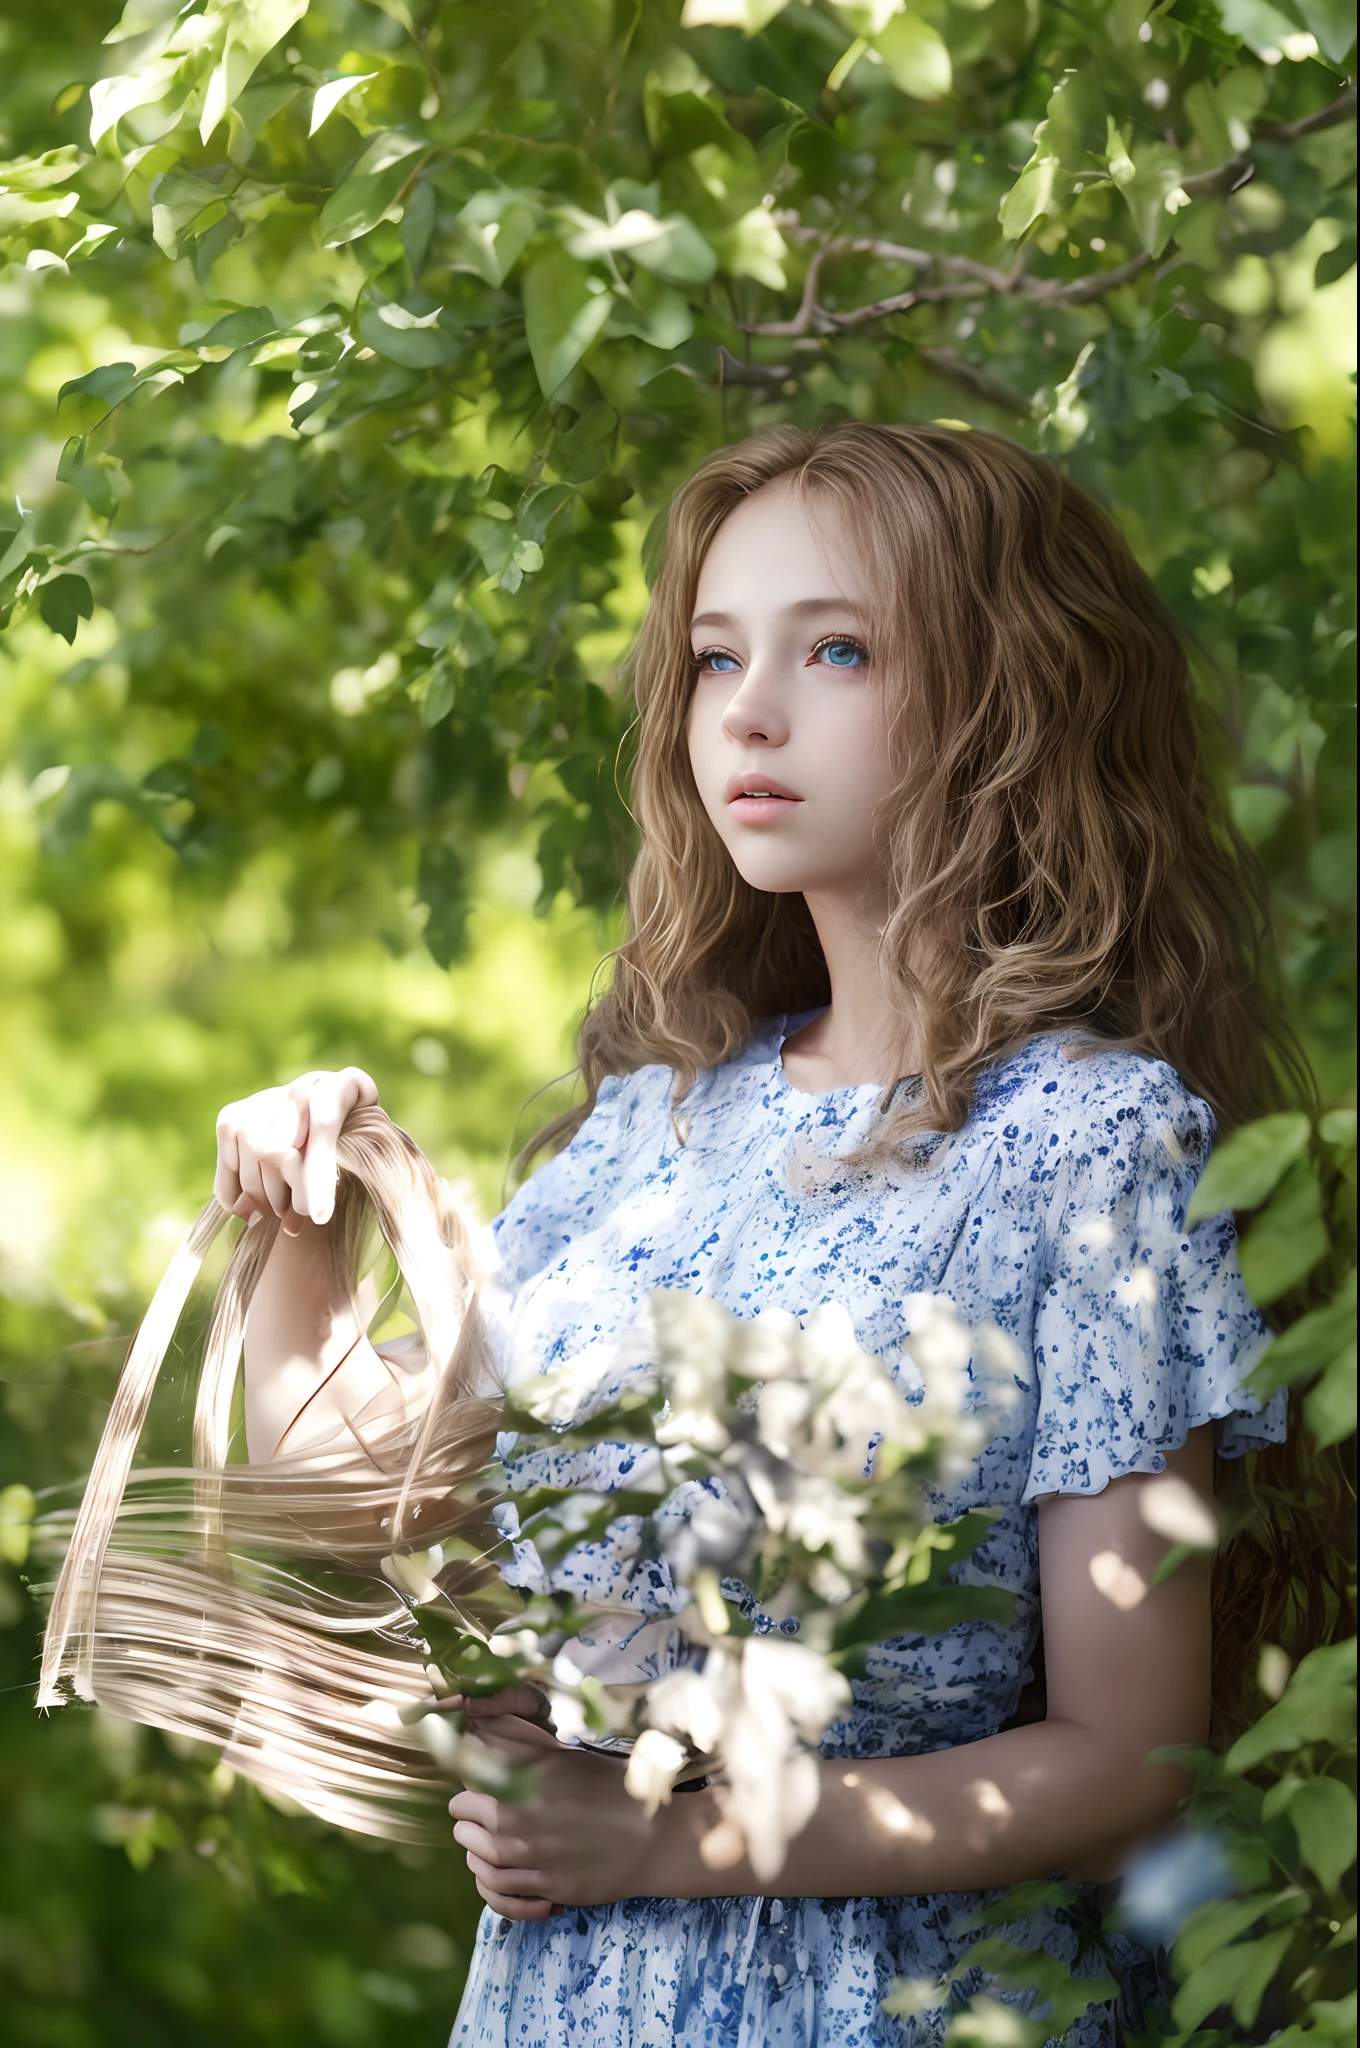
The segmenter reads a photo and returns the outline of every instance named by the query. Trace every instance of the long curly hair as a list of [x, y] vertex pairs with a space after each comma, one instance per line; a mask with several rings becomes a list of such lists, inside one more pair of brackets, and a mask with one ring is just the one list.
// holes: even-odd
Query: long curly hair
[[[1266, 977], [1266, 884], [1222, 801], [1221, 738], [1193, 687], [1190, 657], [1176, 621], [1111, 517], [1056, 464], [991, 433], [839, 421], [813, 432], [781, 425], [712, 455], [676, 495], [667, 514], [662, 561], [629, 671], [637, 715], [631, 802], [641, 841], [627, 887], [628, 933], [578, 1036], [585, 1103], [549, 1124], [527, 1150], [565, 1140], [594, 1106], [602, 1079], [655, 1062], [674, 1068], [681, 1098], [701, 1071], [739, 1053], [769, 1016], [817, 1008], [830, 999], [826, 962], [802, 895], [761, 893], [742, 879], [703, 808], [689, 762], [686, 731], [694, 680], [689, 629], [702, 562], [720, 526], [748, 496], [777, 482], [839, 515], [867, 567], [874, 674], [882, 680], [896, 783], [878, 822], [892, 910], [880, 937], [889, 994], [918, 1027], [922, 1088], [888, 1095], [867, 1155], [894, 1153], [917, 1133], [957, 1131], [967, 1119], [980, 1073], [1037, 1033], [1065, 1028], [1166, 1061], [1212, 1108], [1221, 1132], [1311, 1092], [1309, 1076]], [[1338, 1606], [1334, 1577], [1308, 1517], [1309, 1488], [1329, 1490], [1314, 1453], [1293, 1434], [1289, 1445], [1251, 1460], [1250, 1499], [1271, 1499], [1271, 1524], [1250, 1512], [1216, 1568], [1215, 1725], [1226, 1731], [1250, 1717], [1256, 1646], [1273, 1635], [1299, 1653]]]
[[739, 1052], [770, 1015], [818, 1007], [829, 999], [825, 960], [801, 895], [762, 893], [741, 879], [702, 805], [689, 763], [686, 732], [694, 678], [688, 633], [700, 568], [718, 528], [747, 496], [779, 481], [839, 513], [868, 567], [874, 668], [885, 689], [896, 785], [878, 820], [893, 907], [880, 948], [891, 995], [923, 1027], [922, 1092], [887, 1116], [890, 1144], [918, 1129], [956, 1131], [967, 1118], [980, 1072], [1039, 1031], [1071, 1027], [1168, 1061], [1229, 1127], [1268, 1106], [1293, 1055], [1262, 996], [1263, 882], [1220, 799], [1208, 759], [1211, 736], [1193, 696], [1186, 650], [1174, 619], [1111, 518], [1055, 464], [992, 434], [843, 422], [813, 432], [778, 426], [710, 457], [674, 497], [667, 519], [663, 560], [630, 668], [637, 715], [632, 804], [641, 842], [628, 884], [628, 936], [613, 956], [612, 980], [586, 1016], [578, 1046], [587, 1104], [543, 1135], [557, 1138], [593, 1106], [602, 1078], [657, 1061], [675, 1069], [682, 1095], [700, 1071]]

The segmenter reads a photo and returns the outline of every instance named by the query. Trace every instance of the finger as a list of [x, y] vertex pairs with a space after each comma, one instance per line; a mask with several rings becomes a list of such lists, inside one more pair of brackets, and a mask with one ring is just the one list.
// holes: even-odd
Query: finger
[[544, 1900], [514, 1898], [498, 1893], [478, 1880], [477, 1889], [490, 1908], [506, 1919], [529, 1921], [545, 1919], [559, 1909]]
[[491, 1795], [466, 1789], [461, 1791], [450, 1800], [448, 1809], [454, 1820], [474, 1822], [486, 1829], [490, 1833], [494, 1833], [499, 1825], [499, 1802]]
[[243, 1192], [238, 1174], [238, 1145], [236, 1129], [233, 1120], [237, 1105], [233, 1104], [224, 1109], [219, 1116], [216, 1127], [217, 1159], [213, 1187], [214, 1197], [223, 1208], [234, 1212]]
[[237, 1214], [248, 1214], [253, 1210], [267, 1212], [272, 1208], [262, 1180], [260, 1163], [253, 1149], [243, 1136], [238, 1143], [238, 1175], [241, 1185], [243, 1203], [248, 1203], [250, 1207], [244, 1208], [238, 1204]]
[[490, 1867], [505, 1870], [526, 1868], [532, 1860], [529, 1844], [510, 1836], [496, 1836], [480, 1825], [465, 1820], [457, 1823], [453, 1831], [455, 1840], [464, 1850], [474, 1854]]
[[502, 1895], [521, 1899], [534, 1898], [545, 1904], [550, 1902], [546, 1896], [547, 1887], [543, 1873], [529, 1868], [504, 1867], [493, 1864], [469, 1851], [467, 1858], [468, 1866], [475, 1880], [492, 1888]]
[[292, 1212], [293, 1202], [292, 1193], [280, 1169], [272, 1160], [264, 1159], [259, 1162], [261, 1179], [269, 1205], [275, 1215], [282, 1217]]
[[307, 1128], [296, 1198], [298, 1208], [320, 1225], [330, 1221], [334, 1211], [337, 1177], [336, 1152], [340, 1130], [349, 1111], [360, 1098], [347, 1077], [351, 1070], [341, 1074], [318, 1076], [309, 1093], [307, 1108]]

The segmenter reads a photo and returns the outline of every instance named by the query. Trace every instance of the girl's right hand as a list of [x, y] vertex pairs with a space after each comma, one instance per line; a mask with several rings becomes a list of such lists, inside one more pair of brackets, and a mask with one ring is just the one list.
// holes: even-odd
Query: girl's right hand
[[213, 1193], [222, 1207], [247, 1220], [256, 1214], [276, 1213], [288, 1234], [295, 1235], [305, 1220], [324, 1225], [333, 1215], [337, 1180], [336, 1150], [340, 1130], [353, 1107], [377, 1103], [378, 1087], [365, 1071], [351, 1066], [339, 1072], [311, 1071], [286, 1086], [267, 1089], [223, 1108], [217, 1119], [217, 1163]]

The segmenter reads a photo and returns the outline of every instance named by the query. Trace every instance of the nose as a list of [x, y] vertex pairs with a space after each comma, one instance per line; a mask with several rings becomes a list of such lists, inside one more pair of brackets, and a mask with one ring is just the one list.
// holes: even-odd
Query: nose
[[788, 716], [774, 683], [762, 664], [752, 661], [728, 701], [723, 714], [722, 727], [724, 735], [737, 744], [761, 743], [777, 747], [787, 743], [790, 733]]

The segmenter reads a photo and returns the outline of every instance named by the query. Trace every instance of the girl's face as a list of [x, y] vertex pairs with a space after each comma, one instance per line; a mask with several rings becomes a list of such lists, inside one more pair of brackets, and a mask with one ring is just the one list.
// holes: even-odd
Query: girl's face
[[808, 500], [787, 484], [775, 483], [745, 499], [718, 530], [701, 568], [691, 630], [695, 683], [688, 725], [689, 756], [701, 801], [745, 882], [762, 892], [852, 895], [868, 906], [876, 894], [882, 866], [873, 836], [875, 814], [895, 781], [889, 758], [881, 679], [875, 676], [866, 632], [870, 592], [840, 514], [831, 502]]

